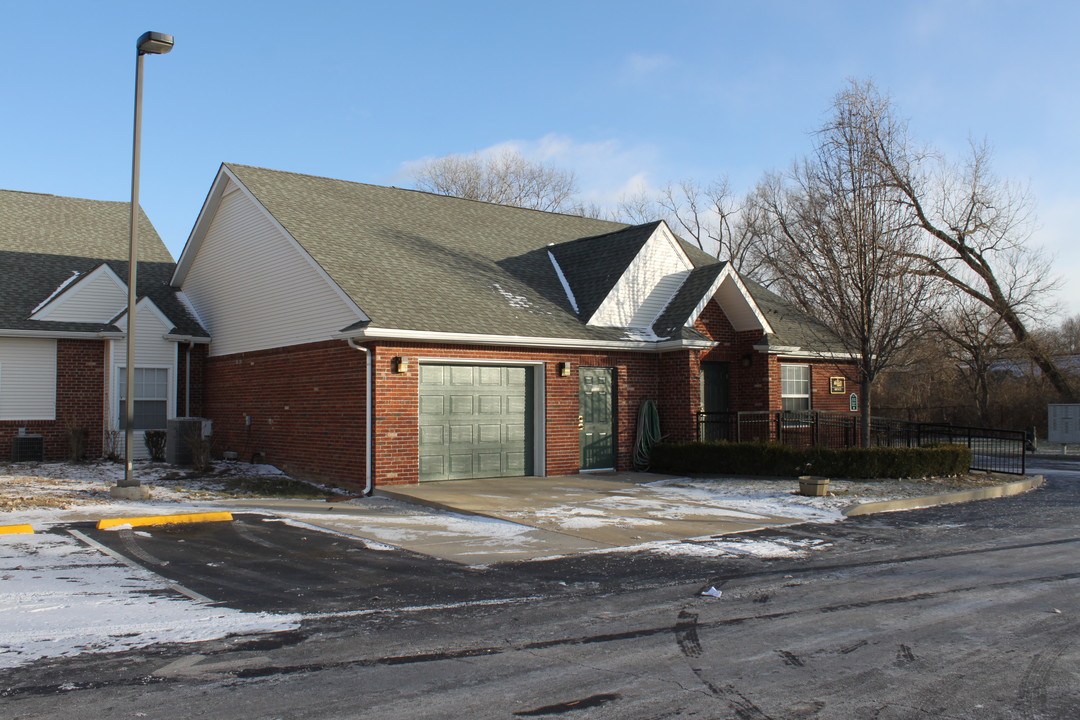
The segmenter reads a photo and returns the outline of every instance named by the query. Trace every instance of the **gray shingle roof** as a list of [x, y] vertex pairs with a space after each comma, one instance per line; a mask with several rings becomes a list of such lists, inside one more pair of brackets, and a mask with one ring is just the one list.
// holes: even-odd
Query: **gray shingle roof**
[[[225, 165], [371, 319], [370, 326], [405, 330], [599, 340], [627, 339], [624, 329], [591, 327], [585, 324], [659, 223], [631, 226], [620, 223], [505, 206], [404, 189], [378, 186], [240, 165]], [[725, 264], [680, 238], [679, 242], [696, 269], [653, 329], [661, 337], [702, 339], [698, 332], [681, 326]], [[750, 294], [763, 298], [780, 337], [807, 346], [821, 324], [802, 316], [776, 295], [754, 284]], [[580, 307], [575, 315], [547, 253], [555, 254]], [[814, 334], [800, 331], [799, 320], [814, 323]]]
[[[73, 323], [28, 320], [34, 309], [76, 272], [82, 277], [105, 261], [122, 280], [127, 278], [130, 213], [130, 203], [100, 201], [4, 190], [0, 190], [0, 329], [52, 332], [91, 332], [118, 331], [109, 323]], [[138, 278], [139, 296], [149, 296], [175, 325], [178, 333], [206, 338], [207, 333], [189, 313], [169, 285], [174, 266], [171, 256], [145, 214], [140, 213], [139, 238], [140, 257]]]
[[587, 322], [599, 307], [660, 223], [653, 222], [647, 224], [627, 227], [604, 234], [561, 243], [548, 248], [555, 257], [576, 299], [581, 320]]
[[847, 353], [848, 347], [836, 332], [820, 321], [802, 311], [780, 296], [749, 278], [743, 277], [744, 284], [774, 331], [765, 340], [771, 346], [799, 347], [805, 350], [821, 352]]

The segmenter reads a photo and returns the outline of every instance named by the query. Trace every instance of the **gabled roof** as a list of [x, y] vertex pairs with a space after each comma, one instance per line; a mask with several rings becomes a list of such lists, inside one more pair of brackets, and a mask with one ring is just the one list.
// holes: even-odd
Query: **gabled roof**
[[584, 321], [588, 321], [611, 291], [646, 242], [661, 224], [657, 221], [642, 225], [631, 226], [600, 235], [563, 242], [549, 247], [549, 251], [556, 259], [578, 304], [578, 315]]
[[773, 330], [764, 340], [770, 348], [789, 348], [808, 353], [849, 355], [850, 348], [834, 330], [817, 319], [802, 311], [780, 296], [754, 281], [744, 278], [745, 286], [753, 297]]
[[[177, 266], [172, 285], [182, 287], [210, 230], [220, 203], [234, 191], [243, 191], [367, 318], [335, 331], [347, 336], [439, 340], [466, 342], [471, 338], [528, 340], [559, 339], [579, 343], [684, 341], [696, 343], [708, 342], [691, 326], [714, 293], [726, 311], [736, 310], [740, 327], [773, 331], [749, 290], [731, 267], [671, 234], [662, 221], [633, 226], [603, 220], [524, 209], [421, 192], [224, 163]], [[588, 321], [603, 303], [623, 302], [649, 302], [633, 322], [649, 317], [644, 327], [600, 327]], [[649, 282], [636, 285], [626, 277], [631, 273], [652, 272], [650, 263], [641, 262], [645, 246], [673, 261]]]
[[[120, 331], [107, 317], [98, 322], [58, 322], [29, 319], [48, 300], [52, 302], [76, 288], [78, 282], [106, 262], [116, 276], [126, 279], [129, 241], [130, 204], [0, 190], [0, 332], [5, 330], [49, 335], [115, 333]], [[140, 213], [139, 238], [140, 257], [138, 279], [139, 295], [151, 298], [173, 323], [177, 334], [206, 337], [206, 332], [180, 301], [168, 283], [174, 268], [171, 256], [145, 214]]]

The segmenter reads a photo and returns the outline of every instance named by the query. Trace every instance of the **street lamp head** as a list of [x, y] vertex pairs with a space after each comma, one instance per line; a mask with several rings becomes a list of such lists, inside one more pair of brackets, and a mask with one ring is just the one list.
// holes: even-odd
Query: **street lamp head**
[[174, 44], [174, 40], [173, 36], [162, 33], [154, 32], [146, 32], [138, 38], [137, 45], [138, 54], [165, 54], [171, 51]]

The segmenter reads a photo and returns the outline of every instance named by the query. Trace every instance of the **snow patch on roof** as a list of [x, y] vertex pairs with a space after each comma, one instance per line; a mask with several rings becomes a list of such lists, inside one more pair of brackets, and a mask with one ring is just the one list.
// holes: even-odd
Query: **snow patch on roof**
[[499, 283], [493, 283], [493, 288], [501, 295], [505, 298], [510, 306], [517, 309], [526, 309], [532, 306], [531, 305], [525, 296], [514, 295], [514, 294], [504, 290]]
[[30, 316], [36, 313], [64, 291], [67, 287], [83, 274], [78, 271], [72, 271], [72, 275], [64, 281], [43, 301], [39, 304], [31, 311]]

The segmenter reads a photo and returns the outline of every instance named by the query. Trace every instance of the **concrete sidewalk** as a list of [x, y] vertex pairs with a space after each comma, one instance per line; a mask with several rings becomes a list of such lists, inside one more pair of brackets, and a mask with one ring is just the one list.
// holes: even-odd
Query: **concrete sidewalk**
[[665, 487], [645, 484], [672, 477], [643, 473], [608, 473], [553, 477], [537, 477], [447, 481], [379, 488], [376, 497], [335, 503], [321, 501], [260, 499], [234, 502], [229, 506], [259, 509], [347, 534], [470, 565], [483, 565], [636, 545], [648, 542], [727, 534], [801, 522], [796, 518], [747, 512], [715, 505], [715, 498], [697, 497]]

